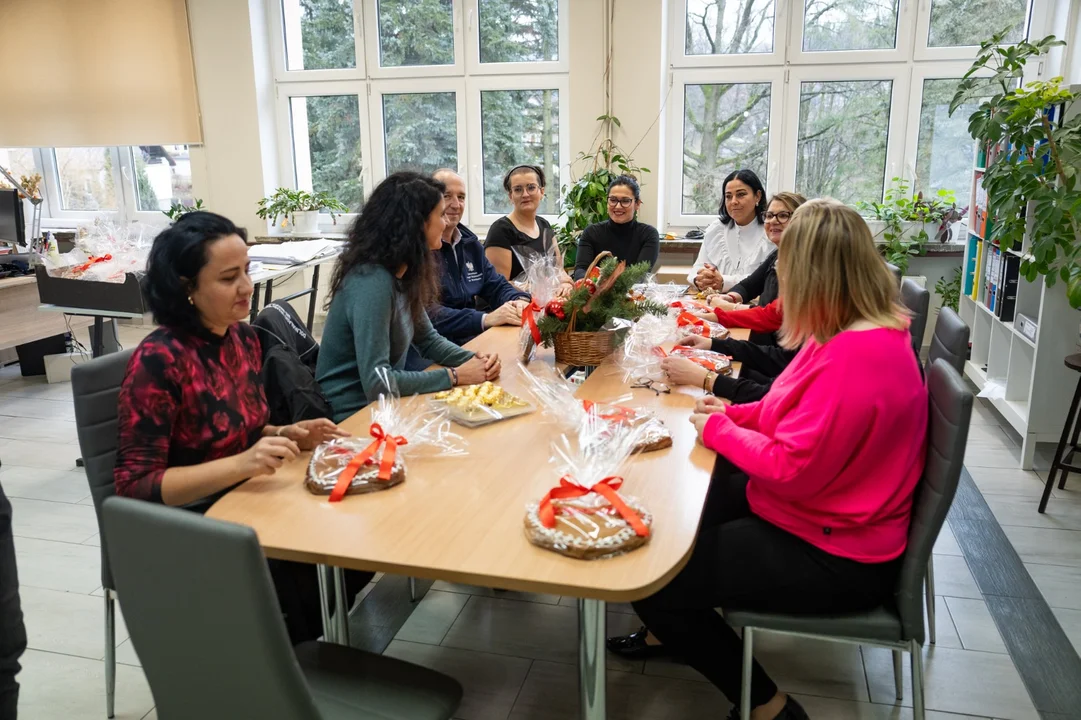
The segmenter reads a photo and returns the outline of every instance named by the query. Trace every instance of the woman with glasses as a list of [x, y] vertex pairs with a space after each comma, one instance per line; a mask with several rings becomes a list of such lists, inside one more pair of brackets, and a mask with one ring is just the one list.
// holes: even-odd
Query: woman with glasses
[[[500, 274], [510, 280], [517, 278], [524, 270], [513, 248], [525, 247], [540, 253], [554, 253], [561, 261], [561, 256], [550, 225], [538, 212], [545, 195], [545, 175], [542, 167], [531, 165], [520, 165], [511, 169], [504, 177], [503, 186], [513, 207], [511, 213], [495, 221], [489, 229], [484, 244], [486, 257]], [[571, 281], [567, 275], [564, 285], [565, 289], [570, 287]]]
[[710, 224], [705, 231], [700, 251], [687, 280], [700, 290], [727, 292], [740, 278], [745, 277], [758, 268], [774, 249], [767, 238], [763, 223], [763, 215], [766, 209], [766, 196], [762, 183], [753, 171], [742, 168], [728, 175], [722, 185], [722, 199], [718, 220]]
[[578, 240], [576, 263], [573, 276], [575, 280], [584, 278], [589, 266], [597, 255], [605, 251], [611, 252], [614, 257], [631, 265], [646, 261], [655, 267], [659, 254], [659, 234], [653, 226], [636, 221], [637, 212], [641, 206], [639, 185], [635, 178], [627, 175], [619, 175], [611, 181], [608, 188], [607, 205], [608, 221], [592, 224], [582, 232]]

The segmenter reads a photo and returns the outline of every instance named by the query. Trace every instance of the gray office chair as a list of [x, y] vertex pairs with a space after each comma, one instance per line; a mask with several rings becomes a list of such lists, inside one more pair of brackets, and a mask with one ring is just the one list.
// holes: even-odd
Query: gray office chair
[[725, 611], [725, 618], [731, 625], [743, 628], [743, 674], [741, 700], [741, 717], [750, 718], [750, 688], [754, 636], [760, 632], [771, 632], [848, 643], [892, 648], [897, 698], [902, 699], [901, 651], [911, 655], [914, 720], [925, 719], [921, 649], [924, 641], [923, 604], [923, 584], [933, 547], [953, 499], [959, 482], [974, 397], [967, 389], [959, 373], [942, 358], [932, 364], [927, 380], [930, 399], [927, 455], [924, 471], [916, 488], [907, 545], [895, 595], [889, 603], [867, 612], [835, 615], [790, 615], [734, 610]]
[[901, 269], [897, 266], [891, 263], [886, 262], [886, 267], [890, 270], [894, 277], [896, 281], [897, 287], [899, 288], [902, 281], [902, 273]]
[[914, 352], [919, 357], [928, 318], [930, 297], [929, 291], [910, 278], [903, 278], [901, 284], [901, 301], [912, 314], [910, 330]]
[[116, 594], [108, 558], [106, 537], [102, 527], [101, 502], [114, 494], [113, 473], [117, 448], [117, 418], [118, 396], [132, 350], [102, 356], [72, 368], [71, 378], [77, 431], [81, 453], [97, 516], [100, 536], [102, 580], [105, 608], [105, 667], [107, 718], [114, 718], [115, 676], [115, 608]]
[[130, 634], [153, 693], [160, 718], [295, 720], [450, 720], [461, 701], [462, 689], [456, 680], [426, 668], [341, 645], [310, 641], [291, 648], [265, 559], [254, 529], [149, 502], [113, 497], [104, 502], [103, 517], [110, 558]]
[[[939, 359], [944, 360], [962, 376], [969, 342], [970, 329], [954, 310], [943, 306], [939, 312], [929, 350], [928, 360], [925, 369], [925, 374], [929, 375], [933, 363]], [[926, 587], [926, 594], [929, 640], [931, 644], [936, 644], [935, 599], [933, 561], [933, 554], [928, 563], [928, 569]]]

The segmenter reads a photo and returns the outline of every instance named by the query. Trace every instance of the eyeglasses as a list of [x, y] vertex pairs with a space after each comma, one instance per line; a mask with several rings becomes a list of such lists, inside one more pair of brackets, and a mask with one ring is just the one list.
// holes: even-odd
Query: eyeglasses
[[765, 221], [776, 220], [782, 224], [786, 223], [792, 218], [792, 213], [787, 211], [775, 213], [767, 211], [764, 215]]
[[619, 206], [625, 208], [630, 207], [634, 202], [634, 198], [609, 196], [607, 200], [608, 205], [612, 207]]
[[653, 390], [656, 395], [665, 394], [670, 394], [671, 391], [669, 386], [661, 382], [655, 381], [647, 377], [641, 377], [634, 380], [630, 386], [632, 388], [641, 388]]
[[527, 193], [532, 194], [537, 192], [540, 188], [540, 186], [536, 184], [529, 184], [525, 186], [516, 186], [512, 187], [511, 192], [514, 195], [519, 196]]

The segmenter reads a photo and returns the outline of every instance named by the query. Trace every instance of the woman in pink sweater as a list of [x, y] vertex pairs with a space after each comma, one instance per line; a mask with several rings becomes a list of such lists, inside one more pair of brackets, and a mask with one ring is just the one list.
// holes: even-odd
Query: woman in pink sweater
[[[910, 339], [905, 311], [897, 304], [893, 279], [875, 249], [869, 228], [855, 211], [833, 200], [813, 200], [795, 211], [777, 261], [786, 304], [781, 338], [785, 347], [803, 347], [761, 402], [730, 407], [711, 397], [699, 402], [691, 419], [703, 444], [719, 454], [696, 547], [687, 565], [668, 586], [634, 607], [654, 637], [708, 678], [734, 703], [739, 702], [742, 648], [738, 636], [713, 609], [719, 607], [790, 613], [851, 612], [874, 608], [893, 594], [906, 542], [914, 490], [923, 469], [928, 401]], [[785, 696], [756, 662], [753, 669], [751, 720], [794, 720], [808, 717], [798, 703]], [[629, 638], [612, 638], [609, 646], [626, 652]]]

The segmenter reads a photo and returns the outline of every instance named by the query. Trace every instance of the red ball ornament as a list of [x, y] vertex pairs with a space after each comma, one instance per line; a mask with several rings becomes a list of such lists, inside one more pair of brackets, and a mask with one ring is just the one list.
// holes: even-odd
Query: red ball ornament
[[562, 301], [558, 300], [552, 300], [547, 305], [545, 309], [546, 313], [557, 318], [557, 319], [561, 320], [565, 319], [565, 313]]
[[599, 267], [595, 267], [588, 273], [588, 278], [594, 280], [594, 281], [600, 279], [601, 272]]
[[597, 289], [595, 282], [593, 280], [586, 278], [584, 284], [588, 291], [590, 295], [595, 294]]

